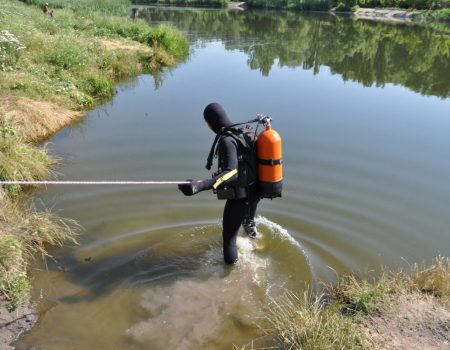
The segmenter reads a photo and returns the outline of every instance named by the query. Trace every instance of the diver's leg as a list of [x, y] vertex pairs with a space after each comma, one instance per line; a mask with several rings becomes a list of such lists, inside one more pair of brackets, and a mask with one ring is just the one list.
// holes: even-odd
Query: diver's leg
[[258, 234], [254, 220], [258, 204], [261, 198], [260, 195], [255, 186], [253, 186], [248, 188], [248, 197], [246, 203], [245, 215], [242, 223], [244, 230], [250, 238], [255, 238]]
[[239, 230], [243, 219], [246, 212], [246, 199], [231, 199], [226, 202], [224, 210], [223, 219], [223, 251], [224, 259], [226, 264], [233, 264], [237, 261], [238, 257], [236, 242]]

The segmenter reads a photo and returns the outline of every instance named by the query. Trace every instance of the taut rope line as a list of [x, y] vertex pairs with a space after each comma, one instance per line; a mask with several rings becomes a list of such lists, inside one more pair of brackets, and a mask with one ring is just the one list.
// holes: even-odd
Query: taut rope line
[[186, 184], [191, 183], [188, 181], [0, 181], [0, 185], [157, 185], [180, 184]]

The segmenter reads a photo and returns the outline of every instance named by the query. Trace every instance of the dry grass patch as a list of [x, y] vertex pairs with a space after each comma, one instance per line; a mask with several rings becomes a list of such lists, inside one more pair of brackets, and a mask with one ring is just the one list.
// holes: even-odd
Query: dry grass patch
[[268, 309], [267, 320], [270, 326], [265, 332], [277, 339], [276, 349], [297, 349], [310, 350], [321, 349], [326, 350], [351, 349], [365, 349], [366, 347], [361, 326], [352, 318], [344, 316], [340, 311], [340, 305], [336, 304], [326, 305], [321, 298], [313, 296], [307, 292], [300, 296], [290, 292], [287, 292], [279, 298], [273, 299]]
[[101, 45], [108, 50], [117, 50], [137, 52], [145, 54], [153, 54], [153, 49], [147, 45], [141, 44], [137, 42], [129, 42], [121, 40], [103, 39], [96, 39], [94, 42]]
[[417, 287], [420, 291], [432, 294], [443, 299], [446, 303], [450, 302], [450, 258], [448, 257], [438, 256], [434, 261], [432, 265], [427, 267], [422, 267], [419, 265], [414, 265], [414, 273], [412, 277], [412, 284]]
[[75, 112], [55, 105], [51, 103], [39, 101], [35, 101], [28, 98], [9, 95], [0, 98], [0, 123], [6, 125], [11, 125], [17, 132], [20, 139], [26, 142], [37, 141], [43, 140], [74, 121], [82, 117], [83, 113], [79, 112]]

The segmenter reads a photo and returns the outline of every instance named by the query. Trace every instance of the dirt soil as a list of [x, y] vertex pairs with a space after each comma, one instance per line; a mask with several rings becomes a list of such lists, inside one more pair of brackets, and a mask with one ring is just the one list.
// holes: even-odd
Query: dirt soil
[[405, 295], [397, 295], [384, 304], [379, 312], [369, 317], [366, 324], [366, 332], [369, 338], [373, 341], [375, 348], [389, 350], [425, 350], [429, 349], [438, 350], [450, 350], [450, 311], [443, 307], [433, 296], [422, 294], [407, 294]]
[[37, 315], [34, 310], [30, 305], [24, 305], [11, 312], [6, 308], [6, 300], [0, 299], [0, 349], [5, 350], [11, 350], [15, 348], [10, 344], [19, 339], [19, 337], [31, 329], [37, 320]]

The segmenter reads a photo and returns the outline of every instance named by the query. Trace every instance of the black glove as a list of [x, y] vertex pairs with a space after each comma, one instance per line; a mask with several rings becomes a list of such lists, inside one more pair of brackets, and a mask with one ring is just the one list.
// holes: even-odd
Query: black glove
[[191, 196], [197, 193], [202, 191], [211, 189], [214, 182], [213, 178], [206, 180], [186, 180], [191, 182], [184, 184], [179, 184], [178, 187], [183, 194], [187, 196]]

